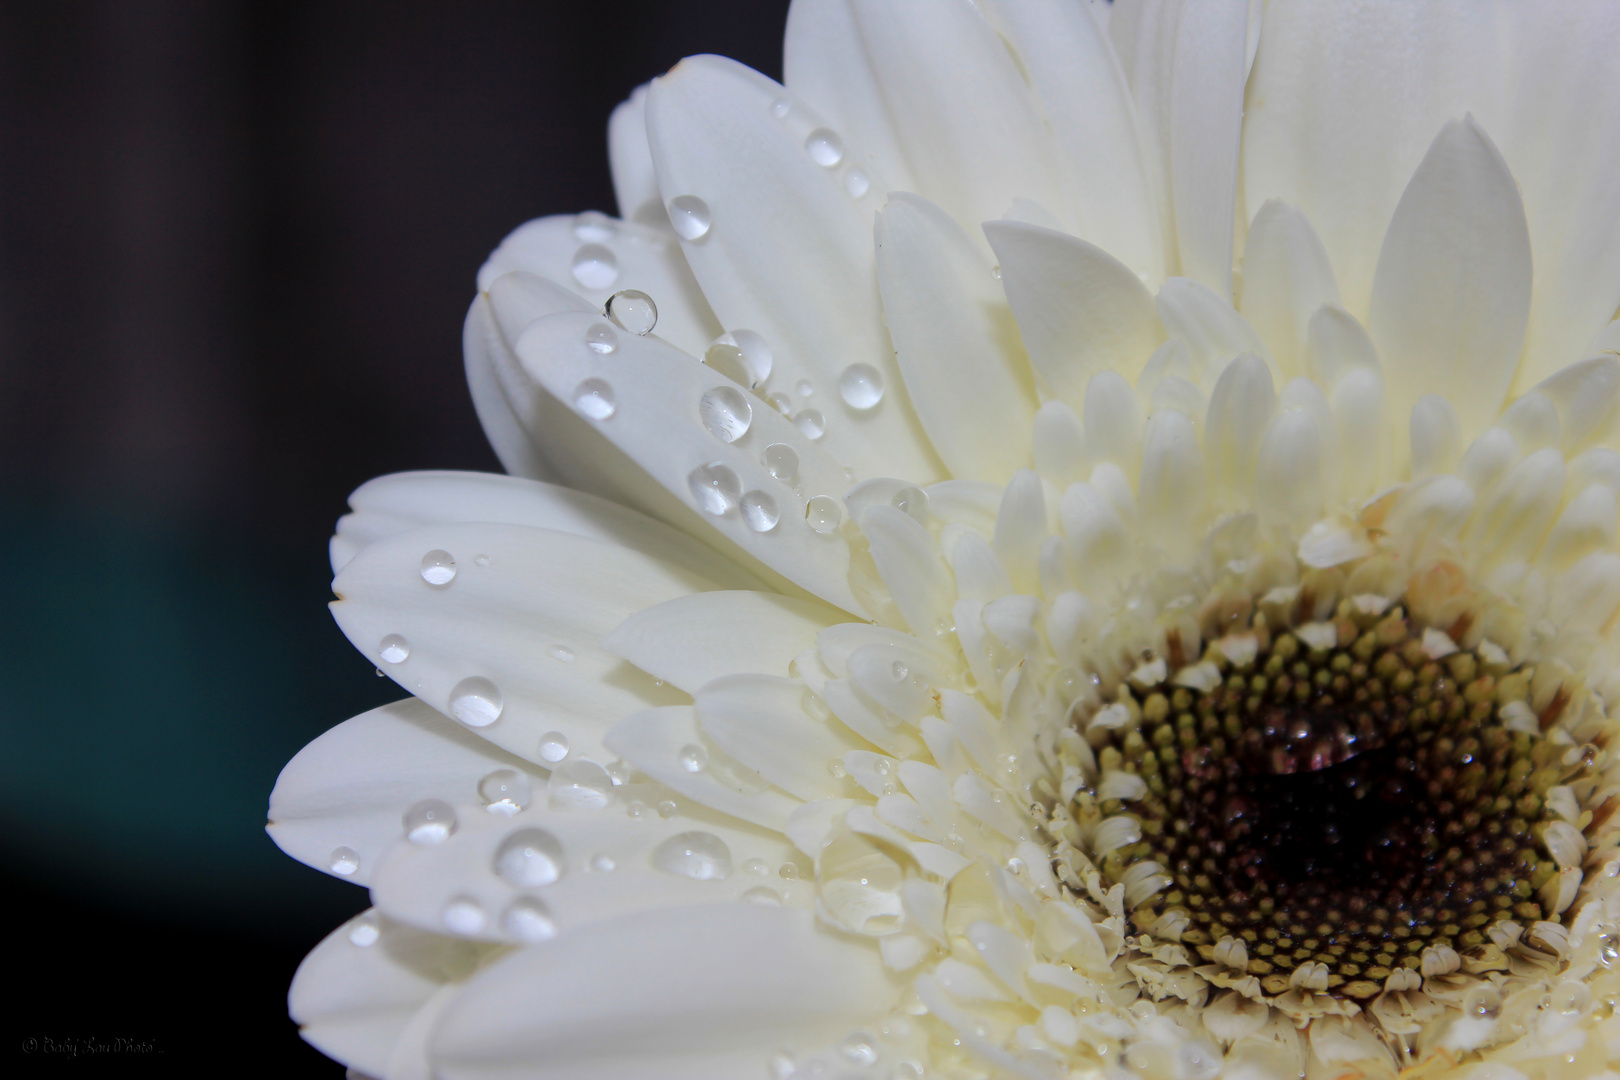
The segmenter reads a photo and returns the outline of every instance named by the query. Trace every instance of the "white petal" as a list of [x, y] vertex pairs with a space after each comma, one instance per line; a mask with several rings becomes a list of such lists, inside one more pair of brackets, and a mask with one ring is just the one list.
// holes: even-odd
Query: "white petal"
[[[786, 390], [808, 379], [815, 395], [795, 408], [814, 407], [825, 415], [824, 448], [840, 461], [876, 475], [900, 476], [921, 483], [940, 478], [941, 470], [909, 405], [882, 320], [871, 234], [873, 214], [884, 193], [876, 182], [863, 197], [851, 197], [840, 174], [813, 161], [804, 143], [819, 124], [801, 105], [779, 120], [771, 111], [785, 91], [761, 75], [721, 57], [691, 57], [654, 83], [648, 99], [648, 133], [666, 205], [678, 198], [696, 198], [707, 207], [711, 224], [695, 239], [683, 240], [688, 259], [717, 315], [729, 329], [747, 328], [764, 336], [774, 355], [770, 387]], [[881, 374], [885, 394], [879, 406], [861, 412], [840, 402], [836, 388], [847, 365], [867, 363]]]
[[938, 207], [916, 196], [896, 192], [876, 219], [877, 264], [885, 317], [910, 399], [940, 459], [955, 477], [1003, 483], [1029, 460], [1029, 434], [1037, 401], [1029, 366], [1002, 293], [978, 245]]
[[829, 762], [839, 762], [850, 750], [871, 750], [871, 746], [848, 731], [842, 723], [818, 721], [805, 712], [805, 699], [810, 693], [796, 680], [755, 675], [735, 675], [712, 681], [695, 697], [701, 729], [734, 758], [782, 789], [807, 801], [847, 795], [844, 783], [829, 772]]
[[[368, 883], [379, 857], [403, 835], [403, 816], [411, 805], [427, 798], [454, 804], [475, 800], [480, 779], [497, 770], [510, 768], [526, 776], [536, 788], [544, 784], [544, 773], [522, 759], [504, 752], [412, 697], [359, 715], [336, 726], [308, 744], [283, 768], [270, 798], [268, 833], [283, 851], [307, 865], [360, 884]], [[351, 870], [351, 860], [338, 856], [343, 847], [353, 854]]]
[[608, 133], [609, 157], [616, 199], [622, 219], [646, 225], [668, 227], [668, 220], [658, 188], [656, 175], [646, 135], [645, 112], [647, 85], [635, 88], [629, 98], [616, 107], [610, 117]]
[[1620, 359], [1613, 355], [1597, 355], [1570, 365], [1550, 376], [1534, 389], [1551, 401], [1559, 412], [1561, 445], [1566, 456], [1573, 456], [1594, 441], [1612, 446], [1616, 441], [1615, 428], [1620, 412]]
[[1285, 377], [1305, 373], [1305, 345], [1311, 319], [1322, 305], [1339, 303], [1338, 289], [1325, 250], [1305, 214], [1275, 198], [1263, 204], [1249, 230], [1243, 256], [1242, 295], [1240, 309], [1246, 321], [1261, 335]]
[[914, 634], [925, 638], [940, 632], [940, 628], [949, 625], [950, 608], [956, 598], [951, 576], [929, 531], [904, 512], [890, 506], [877, 506], [867, 512], [860, 524], [870, 543], [871, 555], [902, 616]]
[[1205, 428], [1205, 446], [1212, 473], [1211, 479], [1219, 505], [1241, 509], [1253, 505], [1254, 473], [1261, 438], [1275, 408], [1276, 397], [1269, 367], [1255, 355], [1247, 354], [1236, 358], [1221, 374], [1212, 393]]
[[1061, 488], [1085, 478], [1085, 436], [1079, 417], [1070, 405], [1060, 399], [1043, 404], [1034, 417], [1032, 437], [1034, 458], [1037, 471], [1046, 479]]
[[1301, 374], [1309, 374], [1327, 388], [1332, 389], [1345, 374], [1357, 368], [1379, 369], [1377, 351], [1366, 331], [1354, 317], [1335, 304], [1325, 303], [1310, 316], [1307, 331], [1305, 356], [1307, 361]]
[[1126, 381], [1116, 372], [1104, 371], [1091, 378], [1085, 389], [1084, 408], [1084, 426], [1089, 456], [1112, 464], [1127, 473], [1135, 473], [1142, 453], [1143, 422], [1139, 400]]
[[486, 297], [479, 295], [474, 300], [464, 321], [463, 340], [464, 365], [469, 391], [480, 425], [505, 470], [512, 475], [547, 480], [558, 479], [557, 471], [545, 461], [538, 440], [532, 439], [523, 418], [537, 412], [536, 388], [529, 387], [527, 398], [515, 398], [509, 395], [497, 368], [502, 362], [511, 372], [520, 370], [496, 330]]
[[1253, 353], [1270, 364], [1272, 360], [1264, 342], [1227, 300], [1202, 283], [1188, 278], [1170, 278], [1161, 288], [1156, 299], [1158, 313], [1169, 335], [1184, 342], [1189, 349], [1195, 368], [1202, 375], [1206, 385], [1213, 383], [1228, 362], [1242, 353]]
[[1602, 483], [1591, 483], [1566, 505], [1538, 555], [1539, 563], [1554, 571], [1561, 571], [1580, 558], [1593, 552], [1612, 549], [1620, 542], [1620, 507], [1614, 489]]
[[[1198, 446], [1193, 422], [1182, 413], [1166, 410], [1152, 416], [1147, 424], [1140, 488], [1140, 505], [1143, 518], [1153, 539], [1175, 555], [1185, 554], [1193, 540], [1191, 525], [1202, 513], [1208, 496], [1203, 457]], [[1264, 486], [1267, 478], [1262, 474], [1259, 483]]]
[[1267, 427], [1259, 452], [1256, 473], [1257, 505], [1263, 520], [1297, 527], [1305, 525], [1321, 514], [1323, 499], [1321, 438], [1315, 418], [1303, 410], [1288, 410], [1277, 415]]
[[1428, 475], [1447, 473], [1456, 467], [1462, 451], [1461, 425], [1455, 409], [1447, 398], [1439, 394], [1428, 394], [1420, 398], [1410, 410], [1410, 435], [1412, 475], [1415, 480]]
[[771, 1053], [783, 1047], [801, 1053], [830, 1043], [889, 1008], [898, 996], [885, 979], [877, 953], [871, 946], [819, 927], [809, 912], [744, 906], [714, 906], [642, 915], [590, 928], [514, 954], [480, 973], [457, 997], [434, 1036], [431, 1055], [445, 1080], [558, 1080], [606, 1076], [633, 1080], [756, 1080]]
[[1081, 407], [1089, 380], [1098, 372], [1113, 371], [1133, 381], [1164, 336], [1149, 291], [1134, 272], [1105, 251], [1082, 240], [1051, 230], [1008, 221], [986, 221], [983, 230], [1000, 262], [1003, 286], [1033, 366], [1053, 393], [1075, 408]]
[[1340, 442], [1339, 456], [1342, 473], [1341, 497], [1347, 502], [1356, 503], [1372, 496], [1379, 485], [1386, 466], [1385, 456], [1383, 382], [1381, 373], [1374, 368], [1360, 367], [1352, 370], [1338, 381], [1331, 394], [1332, 412], [1337, 424]]
[[1473, 552], [1483, 566], [1526, 559], [1535, 551], [1549, 527], [1562, 497], [1565, 478], [1565, 462], [1558, 449], [1544, 448], [1528, 455], [1507, 471], [1482, 502], [1471, 527]]
[[1499, 153], [1479, 125], [1469, 118], [1447, 124], [1436, 138], [1397, 206], [1382, 248], [1374, 280], [1368, 327], [1385, 367], [1396, 413], [1404, 413], [1423, 393], [1444, 393], [1456, 406], [1465, 432], [1481, 430], [1498, 408], [1512, 383], [1524, 337], [1531, 295], [1531, 255], [1523, 208], [1514, 181]]
[[1041, 479], [1032, 471], [1026, 469], [1017, 473], [1008, 485], [998, 515], [995, 536], [995, 551], [1013, 586], [1019, 592], [1034, 596], [1039, 590], [1038, 555], [1040, 545], [1046, 534], [1047, 515]]
[[1553, 589], [1551, 610], [1557, 612], [1563, 628], [1579, 630], [1599, 630], [1610, 621], [1620, 600], [1620, 556], [1612, 552], [1596, 552], [1580, 560], [1562, 576]]

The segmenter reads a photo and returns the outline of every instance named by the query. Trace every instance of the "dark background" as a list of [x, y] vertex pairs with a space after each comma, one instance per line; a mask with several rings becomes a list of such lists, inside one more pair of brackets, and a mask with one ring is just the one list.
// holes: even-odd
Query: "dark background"
[[0, 786], [0, 849], [12, 1042], [4, 1055], [33, 1073], [131, 1072], [135, 1058], [80, 1060], [21, 1053], [25, 1039], [146, 1040], [167, 1075], [342, 1075], [302, 1041], [285, 1015], [285, 990], [303, 953], [367, 901], [363, 892], [284, 858], [263, 832], [266, 800], [281, 766], [309, 739], [353, 714], [397, 697], [331, 623], [325, 542], [350, 490], [374, 474], [423, 467], [495, 469], [463, 384], [459, 334], [479, 263], [509, 229], [539, 214], [613, 208], [604, 134], [609, 111], [632, 89], [692, 52], [723, 52], [778, 78], [785, 0], [638, 3], [73, 2], [0, 3]]

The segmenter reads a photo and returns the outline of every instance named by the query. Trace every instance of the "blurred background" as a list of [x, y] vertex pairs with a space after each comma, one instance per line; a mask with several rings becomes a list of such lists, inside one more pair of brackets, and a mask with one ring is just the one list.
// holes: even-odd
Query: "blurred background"
[[[326, 539], [351, 489], [375, 474], [417, 468], [495, 469], [464, 387], [459, 334], [479, 263], [510, 229], [537, 215], [614, 207], [604, 138], [609, 111], [634, 88], [692, 52], [723, 52], [778, 78], [786, 0], [639, 3], [54, 1], [0, 4], [0, 564], [10, 568], [0, 595], [0, 863], [12, 918], [7, 963], [17, 1036], [5, 1055], [31, 1073], [120, 1072], [155, 1064], [167, 1074], [342, 1076], [342, 1069], [302, 1043], [285, 1013], [285, 990], [302, 955], [336, 924], [367, 905], [363, 891], [284, 858], [263, 832], [266, 800], [282, 765], [311, 738], [355, 713], [399, 697], [331, 623]], [[71, 1061], [18, 1053], [25, 1038], [146, 1040], [158, 1055]]]

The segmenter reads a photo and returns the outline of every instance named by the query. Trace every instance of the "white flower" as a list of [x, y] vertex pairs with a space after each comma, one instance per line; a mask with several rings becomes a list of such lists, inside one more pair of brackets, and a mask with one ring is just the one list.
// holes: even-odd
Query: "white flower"
[[1606, 707], [1620, 692], [1620, 114], [1620, 5], [1145, 2], [1107, 8], [1050, 0], [801, 0], [789, 17], [785, 87], [719, 57], [688, 59], [615, 112], [609, 136], [622, 221], [591, 213], [529, 222], [482, 269], [464, 340], [473, 399], [511, 477], [427, 472], [362, 486], [332, 543], [338, 624], [413, 697], [338, 725], [288, 765], [271, 799], [271, 835], [296, 859], [370, 886], [376, 907], [323, 942], [299, 970], [290, 1004], [308, 1039], [361, 1074], [383, 1077], [1118, 1077], [1599, 1076], [1620, 1053], [1620, 740]]

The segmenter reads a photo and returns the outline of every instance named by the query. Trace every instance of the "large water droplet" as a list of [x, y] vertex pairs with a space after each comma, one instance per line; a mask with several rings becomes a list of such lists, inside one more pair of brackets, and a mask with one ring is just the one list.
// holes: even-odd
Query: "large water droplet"
[[572, 273], [576, 281], [582, 286], [589, 289], [605, 289], [611, 287], [617, 279], [619, 271], [617, 259], [612, 250], [598, 243], [590, 243], [582, 246], [573, 254]]
[[611, 219], [597, 211], [587, 211], [579, 214], [574, 218], [573, 231], [575, 238], [585, 243], [605, 243], [613, 239], [617, 233], [617, 224]]
[[450, 805], [439, 799], [424, 799], [409, 807], [403, 817], [405, 834], [411, 842], [421, 845], [440, 844], [455, 832], [457, 826], [456, 815]]
[[827, 495], [817, 495], [808, 500], [805, 514], [807, 524], [818, 534], [828, 534], [837, 529], [842, 521], [843, 513], [838, 501]]
[[567, 757], [570, 746], [568, 738], [562, 732], [552, 731], [543, 735], [539, 744], [539, 756], [548, 763], [558, 763]]
[[766, 492], [755, 490], [744, 493], [740, 502], [742, 517], [750, 529], [759, 533], [768, 532], [775, 528], [780, 519], [780, 512], [774, 498]]
[[487, 678], [475, 676], [460, 680], [452, 690], [449, 701], [451, 716], [470, 727], [486, 727], [500, 718], [504, 703], [499, 689]]
[[494, 869], [499, 876], [518, 887], [537, 887], [550, 884], [562, 878], [567, 870], [567, 859], [561, 842], [550, 832], [536, 827], [524, 827], [516, 830], [503, 840], [495, 852]]
[[770, 377], [774, 364], [774, 354], [763, 336], [753, 331], [744, 329], [725, 333], [716, 338], [705, 353], [704, 362], [734, 381], [751, 388], [758, 386]]
[[548, 804], [554, 808], [599, 809], [608, 805], [614, 798], [613, 781], [602, 765], [584, 759], [576, 759], [561, 764], [552, 771], [547, 790]]
[[445, 906], [442, 912], [442, 922], [453, 933], [465, 935], [476, 935], [483, 930], [487, 919], [483, 908], [475, 899], [465, 896], [458, 896], [450, 900]]
[[799, 460], [796, 450], [788, 443], [772, 443], [763, 450], [761, 461], [772, 477], [786, 484], [791, 484], [798, 478]]
[[746, 362], [754, 374], [756, 383], [762, 383], [770, 377], [774, 367], [774, 356], [773, 351], [763, 335], [749, 329], [739, 329], [724, 334], [720, 340], [730, 339], [741, 351]]
[[489, 812], [511, 816], [516, 814], [528, 806], [532, 798], [532, 785], [525, 775], [513, 769], [500, 769], [483, 776], [478, 785], [479, 797]]
[[928, 496], [922, 489], [914, 486], [908, 486], [897, 491], [891, 500], [892, 505], [906, 513], [920, 523], [926, 523], [929, 515]]
[[396, 634], [389, 634], [383, 638], [380, 644], [379, 655], [382, 661], [391, 664], [403, 663], [409, 657], [410, 647], [408, 642], [403, 636]]
[[734, 471], [721, 462], [711, 462], [693, 470], [689, 475], [689, 486], [701, 510], [715, 516], [723, 516], [735, 507], [741, 494], [741, 483]]
[[616, 398], [610, 385], [602, 379], [590, 378], [581, 382], [574, 391], [573, 403], [577, 411], [590, 419], [605, 420], [613, 416], [616, 411]]
[[694, 744], [688, 744], [682, 748], [679, 754], [679, 760], [683, 769], [690, 773], [697, 773], [702, 771], [707, 767], [708, 755], [704, 747]]
[[748, 366], [740, 348], [734, 344], [718, 340], [705, 351], [703, 362], [712, 369], [733, 381], [753, 389], [758, 383]]
[[852, 197], [859, 198], [865, 195], [870, 188], [870, 178], [865, 172], [857, 168], [851, 168], [845, 176], [845, 188]]
[[359, 870], [360, 858], [357, 852], [346, 846], [341, 846], [336, 848], [330, 853], [328, 865], [331, 872], [337, 875], [346, 877], [351, 876]]
[[593, 352], [600, 355], [611, 355], [618, 347], [618, 336], [612, 327], [604, 323], [596, 323], [586, 330], [585, 338], [588, 348]]
[[839, 384], [840, 395], [851, 408], [864, 411], [873, 408], [882, 401], [884, 390], [882, 376], [873, 366], [863, 363], [855, 363], [846, 367], [840, 377]]
[[683, 238], [690, 241], [698, 240], [708, 233], [711, 225], [711, 213], [707, 204], [699, 197], [688, 195], [679, 195], [670, 200], [667, 207], [671, 223], [676, 232]]
[[422, 558], [420, 565], [421, 576], [430, 586], [441, 587], [448, 585], [456, 575], [456, 564], [454, 558], [446, 551], [436, 549], [426, 553]]
[[539, 898], [520, 896], [512, 901], [502, 915], [501, 924], [503, 931], [509, 936], [525, 943], [534, 943], [549, 940], [557, 935], [556, 924], [546, 905]]
[[375, 912], [369, 911], [357, 917], [350, 923], [348, 935], [350, 942], [358, 947], [365, 948], [375, 944], [380, 937], [380, 927], [378, 918]]
[[791, 419], [803, 435], [812, 440], [819, 440], [825, 433], [826, 427], [825, 420], [820, 411], [812, 408], [805, 408], [794, 414]]
[[613, 294], [606, 303], [604, 311], [611, 321], [622, 329], [638, 336], [645, 336], [655, 327], [658, 315], [656, 305], [650, 295], [638, 290], [622, 290]]
[[752, 409], [742, 393], [731, 386], [714, 387], [704, 393], [700, 400], [700, 416], [705, 427], [714, 436], [724, 442], [731, 443], [742, 437], [749, 429], [752, 419]]
[[836, 132], [826, 128], [817, 128], [808, 135], [805, 145], [812, 159], [822, 167], [833, 168], [843, 160], [844, 146], [840, 137]]
[[678, 834], [667, 839], [656, 847], [651, 856], [652, 866], [659, 871], [696, 880], [716, 880], [728, 877], [732, 868], [730, 850], [722, 840], [710, 833], [694, 831]]

